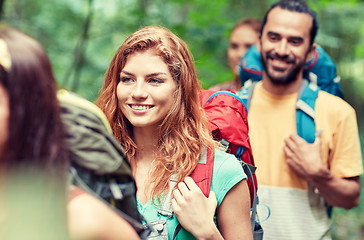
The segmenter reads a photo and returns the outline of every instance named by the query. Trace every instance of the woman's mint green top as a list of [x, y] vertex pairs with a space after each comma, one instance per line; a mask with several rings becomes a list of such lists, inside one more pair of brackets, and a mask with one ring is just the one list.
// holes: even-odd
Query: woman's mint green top
[[[216, 149], [215, 154], [211, 187], [211, 191], [215, 192], [217, 199], [217, 203], [219, 207], [224, 198], [227, 192], [240, 181], [247, 178], [242, 167], [238, 161], [235, 156]], [[148, 222], [152, 222], [161, 219], [166, 219], [162, 216], [160, 217], [157, 212], [159, 206], [154, 205], [152, 201], [150, 201], [145, 204], [141, 204], [137, 198], [138, 209]], [[169, 239], [172, 239], [173, 234], [175, 229], [179, 222], [178, 221], [174, 214], [173, 218], [167, 219], [168, 233]], [[175, 239], [181, 239], [186, 240], [191, 239], [195, 239], [192, 234], [191, 234], [182, 228]]]

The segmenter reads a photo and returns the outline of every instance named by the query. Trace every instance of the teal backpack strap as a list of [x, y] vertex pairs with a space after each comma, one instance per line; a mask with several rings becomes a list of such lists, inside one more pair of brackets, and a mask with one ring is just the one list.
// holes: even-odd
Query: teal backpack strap
[[[214, 161], [214, 149], [209, 149], [209, 148], [202, 151], [200, 158], [196, 167], [192, 174], [190, 176], [195, 182], [197, 186], [201, 189], [202, 193], [207, 197], [209, 196], [212, 180], [213, 169]], [[179, 222], [175, 229], [171, 240], [175, 240], [182, 227], [180, 223]], [[171, 197], [169, 196], [168, 198], [170, 202]], [[172, 211], [172, 207], [170, 210]]]
[[[315, 140], [317, 134], [316, 130], [315, 121], [315, 104], [320, 88], [313, 82], [308, 82], [307, 80], [303, 80], [301, 87], [298, 94], [296, 105], [296, 117], [297, 131], [298, 135], [305, 139], [309, 143], [313, 143]], [[326, 204], [327, 212], [328, 217], [331, 218], [332, 212], [332, 206]], [[309, 191], [309, 193], [309, 199], [313, 198], [312, 197]], [[311, 189], [308, 190], [311, 191], [313, 190]]]
[[256, 81], [250, 80], [246, 81], [243, 87], [239, 90], [238, 95], [243, 101], [243, 102], [246, 107], [247, 111], [247, 113], [250, 106], [250, 102], [252, 97], [255, 86], [257, 82], [258, 81]]
[[[297, 132], [300, 137], [304, 138], [307, 142], [312, 143], [315, 141], [315, 135], [316, 131], [315, 122], [315, 104], [320, 88], [313, 82], [309, 82], [304, 79], [299, 90], [296, 105], [296, 122]], [[238, 95], [243, 101], [249, 110], [251, 100], [256, 82], [257, 81], [248, 80], [240, 90], [239, 89]]]
[[296, 120], [297, 134], [301, 137], [305, 139], [309, 143], [313, 143], [315, 140], [316, 127], [315, 126], [315, 104], [320, 88], [315, 84], [311, 82], [310, 83], [306, 80], [303, 80], [298, 94], [296, 105]]

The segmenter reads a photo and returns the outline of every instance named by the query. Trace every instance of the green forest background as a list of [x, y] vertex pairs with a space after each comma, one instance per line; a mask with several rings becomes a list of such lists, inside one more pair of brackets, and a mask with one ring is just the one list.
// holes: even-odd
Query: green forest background
[[[102, 84], [104, 74], [112, 57], [127, 36], [142, 26], [149, 25], [161, 25], [170, 29], [187, 42], [194, 56], [200, 80], [204, 88], [217, 83], [233, 79], [227, 63], [226, 50], [228, 46], [228, 36], [233, 25], [240, 19], [248, 17], [254, 17], [261, 18], [265, 12], [274, 1], [266, 0], [249, 1], [245, 0], [0, 0], [0, 16], [1, 22], [19, 29], [40, 41], [48, 52], [59, 86], [76, 92], [89, 100], [94, 101]], [[364, 84], [364, 0], [307, 0], [308, 4], [317, 12], [320, 25], [317, 41], [332, 57], [337, 65], [337, 72], [341, 77], [345, 98], [357, 111], [359, 126], [362, 142], [364, 142], [364, 113], [363, 108]], [[359, 206], [351, 210], [334, 209], [333, 239], [364, 239], [364, 203], [362, 190], [362, 200]]]

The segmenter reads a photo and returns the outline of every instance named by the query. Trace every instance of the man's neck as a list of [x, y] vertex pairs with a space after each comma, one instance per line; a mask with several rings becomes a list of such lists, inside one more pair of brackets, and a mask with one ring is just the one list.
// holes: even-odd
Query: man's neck
[[264, 89], [272, 94], [277, 95], [286, 95], [298, 92], [300, 88], [302, 81], [302, 76], [298, 76], [297, 79], [289, 84], [285, 85], [279, 85], [272, 83], [272, 82], [264, 72], [263, 75], [262, 85]]

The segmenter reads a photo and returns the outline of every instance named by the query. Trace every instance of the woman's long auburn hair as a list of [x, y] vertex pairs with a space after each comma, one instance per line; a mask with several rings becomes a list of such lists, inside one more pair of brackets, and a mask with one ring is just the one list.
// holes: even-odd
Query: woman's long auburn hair
[[150, 173], [149, 181], [153, 184], [151, 191], [152, 196], [156, 196], [160, 201], [161, 194], [168, 192], [170, 176], [174, 174], [178, 177], [179, 181], [190, 175], [196, 166], [202, 151], [207, 148], [214, 148], [216, 144], [211, 135], [208, 121], [201, 106], [200, 93], [202, 88], [197, 77], [194, 62], [187, 46], [183, 41], [169, 30], [165, 28], [156, 26], [148, 26], [137, 31], [128, 37], [117, 51], [111, 62], [105, 75], [105, 79], [99, 96], [96, 103], [105, 113], [111, 125], [114, 134], [125, 150], [133, 168], [135, 167], [135, 155], [137, 147], [133, 139], [133, 127], [123, 114], [118, 106], [118, 100], [116, 91], [120, 74], [126, 63], [129, 56], [136, 52], [143, 52], [151, 49], [155, 54], [161, 57], [168, 66], [170, 72], [177, 85], [177, 89], [175, 93], [175, 102], [166, 117], [160, 125], [159, 138], [157, 149], [157, 155]]

